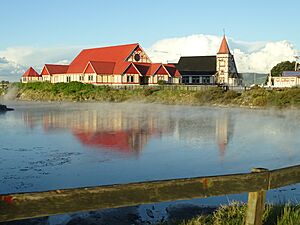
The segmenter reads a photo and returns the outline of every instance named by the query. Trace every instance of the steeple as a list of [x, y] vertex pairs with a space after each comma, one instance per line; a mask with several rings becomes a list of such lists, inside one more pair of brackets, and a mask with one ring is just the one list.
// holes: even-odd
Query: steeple
[[230, 54], [230, 52], [226, 39], [225, 35], [224, 35], [221, 43], [220, 48], [218, 52], [218, 54]]

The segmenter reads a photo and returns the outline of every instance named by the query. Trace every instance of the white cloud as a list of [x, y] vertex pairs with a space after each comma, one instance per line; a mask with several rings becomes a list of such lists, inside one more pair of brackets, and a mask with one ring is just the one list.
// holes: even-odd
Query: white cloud
[[38, 71], [39, 73], [45, 63], [62, 64], [68, 64], [78, 53], [81, 49], [81, 47], [71, 47], [49, 48], [34, 48], [24, 47], [8, 48], [0, 52], [0, 80], [6, 80], [15, 81], [19, 80], [23, 73], [31, 66]]
[[[234, 55], [239, 72], [251, 72], [266, 73], [279, 62], [288, 60], [293, 61], [297, 52], [293, 45], [287, 41], [267, 42], [249, 42], [239, 41], [232, 39], [228, 40], [231, 51]], [[200, 34], [198, 35], [193, 35], [185, 37], [174, 38], [161, 40], [152, 45], [147, 51], [152, 61], [159, 62], [161, 61], [166, 62], [177, 62], [180, 56], [189, 56], [216, 55], [221, 43], [222, 37], [209, 35]]]

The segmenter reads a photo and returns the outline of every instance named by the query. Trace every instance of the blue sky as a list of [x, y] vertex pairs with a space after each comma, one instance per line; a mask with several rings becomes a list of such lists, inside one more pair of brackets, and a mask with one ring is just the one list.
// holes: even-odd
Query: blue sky
[[206, 1], [196, 0], [153, 0], [149, 1], [135, 0], [87, 0], [83, 1], [75, 0], [28, 0], [24, 1], [16, 0], [2, 0], [0, 17], [2, 34], [0, 38], [0, 49], [15, 46], [46, 46], [114, 44], [134, 42], [139, 42], [147, 47], [159, 39], [200, 33], [216, 35], [221, 35], [224, 27], [228, 36], [238, 40], [251, 41], [264, 41], [289, 40], [300, 49], [299, 15], [300, 1], [244, 0], [233, 0], [229, 1], [215, 0]]
[[[26, 67], [28, 63], [22, 64], [23, 60], [15, 60], [11, 53], [7, 53], [8, 49], [23, 48], [62, 48], [75, 46], [92, 47], [138, 42], [145, 48], [149, 48], [157, 42], [164, 39], [186, 37], [197, 34], [222, 36], [224, 27], [228, 37], [233, 41], [250, 43], [288, 41], [298, 52], [300, 48], [299, 14], [300, 6], [300, 1], [294, 0], [281, 1], [261, 0], [233, 0], [229, 1], [215, 0], [206, 1], [196, 0], [153, 0], [149, 1], [135, 0], [80, 0], [23, 0], [1, 0], [0, 17], [1, 32], [0, 39], [0, 61], [10, 61]], [[40, 66], [33, 59], [33, 65]], [[14, 51], [16, 55], [19, 51]]]

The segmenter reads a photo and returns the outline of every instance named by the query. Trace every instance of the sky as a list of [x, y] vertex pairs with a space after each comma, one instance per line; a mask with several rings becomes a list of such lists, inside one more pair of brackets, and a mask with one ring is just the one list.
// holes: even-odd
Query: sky
[[224, 30], [231, 50], [235, 57], [239, 72], [255, 72], [266, 73], [280, 61], [293, 60], [293, 56], [299, 54], [300, 46], [299, 17], [300, 1], [294, 0], [279, 1], [275, 0], [231, 0], [227, 1], [219, 0], [202, 1], [198, 0], [153, 0], [149, 1], [135, 0], [42, 0], [1, 0], [0, 15], [0, 80], [18, 80], [22, 74], [28, 67], [33, 66], [39, 73], [44, 63], [54, 63], [69, 64], [82, 48], [98, 47], [131, 43], [140, 43], [153, 61], [174, 62], [184, 55], [213, 55], [217, 52]]

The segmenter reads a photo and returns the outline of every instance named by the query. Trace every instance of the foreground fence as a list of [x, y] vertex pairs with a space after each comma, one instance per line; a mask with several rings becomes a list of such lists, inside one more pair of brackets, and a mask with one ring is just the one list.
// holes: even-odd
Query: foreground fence
[[203, 198], [228, 194], [249, 193], [248, 200], [247, 225], [261, 225], [265, 193], [268, 190], [277, 188], [293, 184], [300, 183], [300, 165], [291, 167], [269, 171], [265, 169], [255, 169], [250, 173], [227, 175], [190, 178], [124, 184], [110, 185], [106, 186], [79, 188], [30, 193], [9, 194], [0, 196], [0, 222], [53, 215], [70, 213], [82, 211], [91, 211], [100, 209], [122, 207], [150, 203], [154, 203], [179, 200], [185, 200], [195, 198]]

